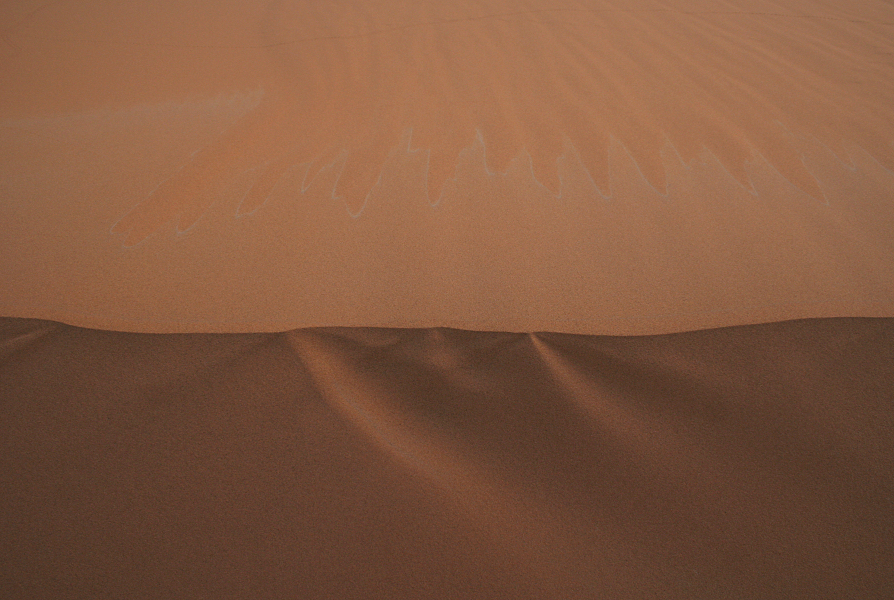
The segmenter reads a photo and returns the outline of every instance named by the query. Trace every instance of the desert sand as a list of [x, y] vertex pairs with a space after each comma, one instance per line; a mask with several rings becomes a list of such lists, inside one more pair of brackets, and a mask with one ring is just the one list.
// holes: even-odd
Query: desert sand
[[843, 599], [884, 597], [894, 585], [894, 8], [889, 1], [508, 0], [370, 1], [172, 0], [145, 3], [102, 0], [24, 1], [0, 5], [0, 545], [0, 595], [4, 598], [232, 598]]
[[93, 327], [144, 332], [257, 332], [316, 326], [454, 327], [500, 331], [543, 330], [591, 334], [645, 334], [807, 317], [894, 316], [894, 77], [891, 6], [877, 1], [847, 7], [809, 2], [555, 2], [540, 2], [305, 2], [54, 3], [6, 10], [0, 92], [3, 216], [0, 313]]
[[654, 336], [619, 337], [362, 328], [305, 329], [275, 334], [138, 334], [89, 330], [47, 322], [9, 319], [0, 323], [0, 408], [1, 538], [6, 549], [0, 565], [0, 593], [6, 598], [407, 598], [591, 598], [709, 600], [720, 598], [884, 598], [894, 577], [894, 443], [891, 400], [894, 395], [894, 319], [816, 319]]

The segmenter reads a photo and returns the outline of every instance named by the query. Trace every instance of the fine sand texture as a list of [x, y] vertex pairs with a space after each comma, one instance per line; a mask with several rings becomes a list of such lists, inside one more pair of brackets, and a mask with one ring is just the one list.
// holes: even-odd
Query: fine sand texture
[[145, 3], [93, 0], [6, 3], [0, 12], [0, 314], [137, 332], [273, 332], [313, 326], [455, 327], [480, 330], [620, 334], [647, 334], [808, 317], [894, 317], [894, 7], [890, 2], [567, 0], [341, 1], [173, 0]]
[[817, 319], [651, 336], [620, 337], [427, 330], [309, 329], [267, 334], [138, 334], [90, 330], [41, 321], [0, 319], [0, 596], [9, 600], [113, 598], [380, 599], [844, 600], [889, 598], [894, 576], [894, 319]]

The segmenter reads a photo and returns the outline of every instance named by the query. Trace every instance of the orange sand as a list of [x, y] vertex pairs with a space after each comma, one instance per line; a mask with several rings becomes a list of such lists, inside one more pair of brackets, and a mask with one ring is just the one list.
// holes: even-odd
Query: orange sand
[[0, 243], [0, 314], [53, 319], [86, 326], [153, 332], [271, 331], [318, 325], [451, 326], [471, 329], [625, 334], [662, 332], [805, 317], [894, 315], [894, 13], [890, 3], [770, 2], [505, 2], [208, 2], [114, 3], [92, 2], [21, 3], [4, 9], [0, 57], [0, 207], [4, 228]]
[[0, 597], [14, 599], [118, 598], [554, 599], [876, 599], [894, 590], [894, 31], [891, 1], [507, 0], [166, 0], [147, 2], [19, 0], [0, 4]]

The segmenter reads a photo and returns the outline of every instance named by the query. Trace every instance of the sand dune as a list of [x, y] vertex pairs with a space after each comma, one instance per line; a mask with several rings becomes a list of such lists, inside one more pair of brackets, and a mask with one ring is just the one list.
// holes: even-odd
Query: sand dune
[[372, 329], [301, 330], [277, 334], [183, 335], [124, 334], [12, 319], [0, 322], [0, 478], [0, 538], [11, 550], [0, 563], [0, 594], [7, 598], [161, 597], [344, 598], [694, 598], [883, 598], [892, 582], [894, 457], [892, 319], [825, 319], [646, 337], [601, 337]]
[[894, 414], [894, 8], [890, 1], [690, 0], [213, 1], [24, 0], [0, 4], [0, 542], [0, 595], [4, 598], [404, 598], [829, 599], [881, 598], [894, 587]]
[[593, 333], [647, 333], [809, 316], [892, 315], [892, 190], [894, 186], [894, 66], [891, 61], [894, 13], [886, 2], [844, 6], [812, 2], [561, 2], [317, 2], [160, 3], [145, 7], [98, 2], [21, 6], [4, 32], [1, 102], [5, 232], [0, 274], [10, 285], [0, 307], [3, 314], [56, 319], [82, 325], [145, 331], [259, 331], [323, 325], [456, 326], [475, 329]]

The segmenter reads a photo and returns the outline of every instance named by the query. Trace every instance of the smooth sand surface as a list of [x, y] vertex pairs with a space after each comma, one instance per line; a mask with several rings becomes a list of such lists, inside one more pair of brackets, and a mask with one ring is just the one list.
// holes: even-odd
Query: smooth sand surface
[[273, 334], [137, 334], [87, 330], [49, 322], [0, 319], [0, 596], [6, 599], [166, 598], [515, 599], [717, 600], [726, 598], [791, 600], [887, 598], [894, 582], [894, 319], [820, 319], [641, 337], [463, 332], [453, 330], [309, 329]]
[[889, 2], [734, 1], [560, 1], [342, 2], [172, 1], [147, 3], [85, 2], [18, 3], [3, 8], [0, 36], [0, 276], [0, 315], [51, 319], [89, 327], [149, 332], [259, 332], [314, 326], [447, 326], [478, 330], [645, 334], [807, 317], [894, 315], [894, 10]]

